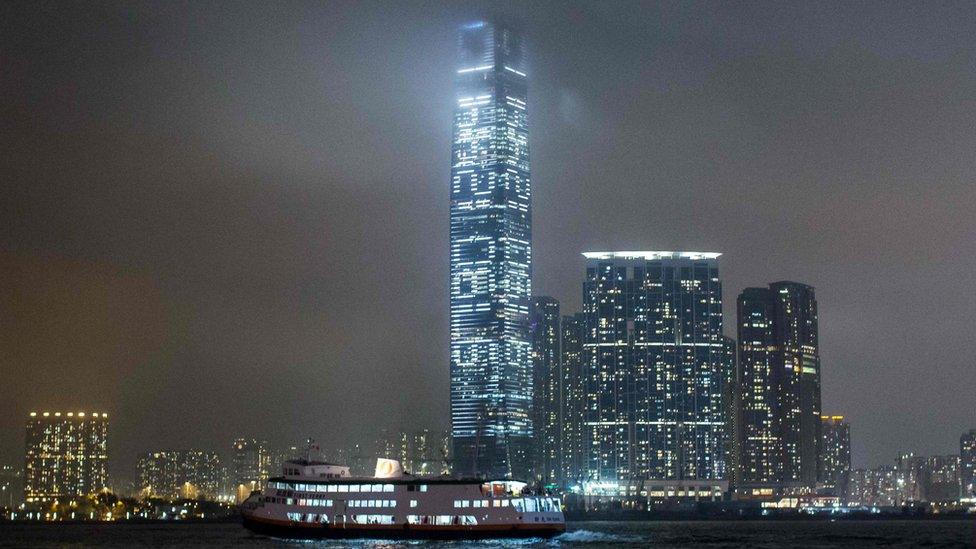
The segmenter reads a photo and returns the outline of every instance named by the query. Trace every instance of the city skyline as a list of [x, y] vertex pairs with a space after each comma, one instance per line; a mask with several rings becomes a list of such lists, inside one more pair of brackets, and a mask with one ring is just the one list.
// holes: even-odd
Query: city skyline
[[[457, 24], [474, 19], [469, 10], [444, 4], [437, 14], [415, 5], [396, 11], [342, 7], [281, 11], [253, 6], [231, 14], [219, 6], [195, 6], [154, 18], [144, 4], [79, 12], [42, 6], [27, 14], [10, 9], [2, 50], [15, 62], [1, 89], [10, 100], [11, 131], [2, 138], [8, 171], [18, 183], [4, 209], [13, 225], [0, 241], [0, 272], [14, 281], [0, 299], [13, 324], [3, 337], [11, 397], [1, 404], [0, 464], [22, 461], [22, 419], [28, 410], [100, 409], [112, 415], [113, 470], [130, 475], [134, 457], [152, 448], [223, 447], [236, 436], [320, 439], [334, 445], [393, 423], [446, 428], [448, 341], [446, 192]], [[973, 428], [973, 412], [953, 390], [974, 385], [970, 315], [972, 258], [971, 117], [963, 100], [976, 86], [972, 68], [953, 53], [971, 50], [971, 35], [947, 5], [917, 14], [906, 8], [810, 7], [787, 22], [778, 10], [718, 8], [699, 22], [692, 7], [633, 9], [626, 15], [594, 6], [499, 7], [522, 21], [534, 48], [530, 108], [533, 114], [534, 293], [558, 298], [566, 315], [582, 306], [579, 253], [592, 249], [712, 249], [723, 252], [726, 335], [734, 324], [731, 296], [769, 280], [800, 280], [818, 289], [824, 410], [846, 415], [854, 429], [854, 467], [890, 462], [904, 450], [930, 455], [957, 452], [958, 433]], [[31, 48], [55, 33], [64, 41], [58, 48]], [[194, 51], [193, 60], [171, 55], [177, 41]], [[907, 47], [901, 25], [910, 18], [916, 26]], [[239, 52], [241, 34], [256, 37]]]

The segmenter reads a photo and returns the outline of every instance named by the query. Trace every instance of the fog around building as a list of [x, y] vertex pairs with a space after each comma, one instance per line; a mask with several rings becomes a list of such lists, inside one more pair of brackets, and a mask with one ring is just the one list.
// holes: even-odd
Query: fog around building
[[462, 22], [494, 12], [520, 22], [530, 40], [529, 111], [533, 193], [533, 293], [557, 297], [565, 314], [581, 306], [584, 250], [699, 250], [720, 252], [726, 334], [734, 336], [734, 298], [745, 287], [791, 279], [815, 286], [819, 305], [824, 411], [850, 420], [855, 467], [890, 462], [900, 450], [928, 454], [957, 452], [960, 432], [974, 427], [976, 238], [974, 25], [971, 4], [551, 3], [204, 3], [66, 4], [29, 2], [0, 5], [0, 175], [0, 319], [0, 464], [22, 462], [24, 421], [31, 410], [108, 411], [113, 475], [131, 475], [137, 454], [151, 449], [228, 449], [236, 436], [267, 438], [285, 446], [310, 435], [326, 446], [369, 440], [381, 427], [445, 429], [448, 421], [448, 194], [455, 31]]

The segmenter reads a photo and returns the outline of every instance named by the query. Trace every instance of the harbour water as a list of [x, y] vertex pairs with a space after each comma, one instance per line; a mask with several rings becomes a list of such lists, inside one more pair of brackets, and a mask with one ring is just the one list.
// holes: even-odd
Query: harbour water
[[886, 521], [806, 521], [802, 522], [770, 521], [618, 522], [581, 522], [568, 524], [568, 532], [551, 540], [502, 540], [487, 542], [398, 542], [379, 540], [342, 541], [285, 541], [256, 536], [234, 523], [205, 524], [177, 523], [130, 524], [22, 524], [0, 523], [0, 548], [69, 548], [92, 547], [128, 548], [148, 547], [159, 548], [193, 547], [234, 548], [282, 548], [293, 547], [350, 549], [355, 548], [390, 549], [429, 546], [445, 549], [476, 547], [584, 547], [588, 548], [629, 547], [675, 548], [684, 547], [725, 548], [838, 548], [861, 547], [906, 548], [912, 547], [945, 548], [976, 547], [976, 520], [912, 520]]

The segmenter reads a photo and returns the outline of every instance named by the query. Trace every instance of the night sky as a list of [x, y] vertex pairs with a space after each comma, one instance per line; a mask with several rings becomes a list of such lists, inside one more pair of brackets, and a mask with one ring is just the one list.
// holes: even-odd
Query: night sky
[[532, 164], [535, 293], [556, 296], [569, 314], [580, 307], [584, 250], [693, 250], [722, 252], [726, 333], [734, 336], [734, 303], [740, 289], [786, 278], [815, 286], [819, 303], [824, 412], [849, 416], [856, 468], [891, 462], [898, 452], [955, 453], [961, 431], [976, 427], [976, 14], [971, 3], [544, 3], [472, 5], [459, 3], [265, 2], [0, 3], [0, 463], [22, 464], [25, 415], [32, 410], [109, 411], [113, 475], [131, 477], [139, 451], [196, 447], [227, 452], [235, 436], [257, 436], [284, 446], [309, 435], [328, 444], [370, 440], [378, 429], [448, 426], [448, 197], [455, 35], [458, 24], [490, 12], [518, 19], [530, 38], [530, 140]]

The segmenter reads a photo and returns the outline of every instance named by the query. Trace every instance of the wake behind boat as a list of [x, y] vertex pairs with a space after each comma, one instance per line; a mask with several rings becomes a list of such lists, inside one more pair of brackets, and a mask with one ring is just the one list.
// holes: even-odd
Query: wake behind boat
[[352, 477], [348, 467], [324, 462], [299, 459], [283, 463], [282, 476], [269, 479], [265, 491], [252, 493], [240, 506], [245, 527], [257, 533], [284, 538], [474, 539], [494, 537], [551, 537], [566, 531], [560, 498], [554, 496], [529, 494], [523, 481], [445, 477], [418, 477], [404, 472], [398, 461], [378, 458], [374, 477]]

